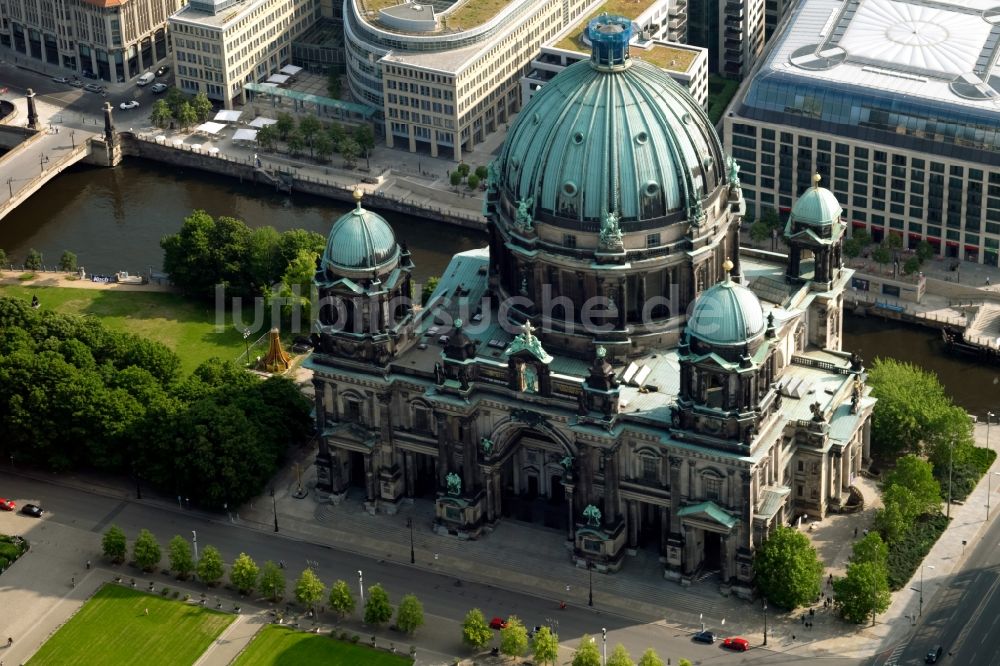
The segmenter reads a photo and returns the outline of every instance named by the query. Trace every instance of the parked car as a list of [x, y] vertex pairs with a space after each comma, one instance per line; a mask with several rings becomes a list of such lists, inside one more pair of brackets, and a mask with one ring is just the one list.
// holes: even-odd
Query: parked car
[[95, 80], [99, 78], [97, 75], [89, 70], [84, 70], [82, 73], [83, 77], [89, 79], [93, 79]]
[[154, 94], [156, 94], [165, 92], [168, 88], [166, 84], [158, 82], [152, 85], [151, 90]]
[[489, 625], [491, 629], [499, 630], [507, 628], [508, 622], [499, 617], [493, 617], [491, 620]]
[[63, 77], [61, 76], [59, 77], [52, 77], [51, 81], [58, 83], [66, 84], [70, 83], [70, 81], [67, 77]]
[[739, 651], [748, 651], [750, 648], [749, 642], [745, 638], [739, 637], [728, 637], [722, 643], [722, 647], [728, 649]]
[[73, 80], [68, 81], [68, 84], [74, 87], [79, 88], [83, 88], [84, 84], [81, 79], [75, 78], [71, 79]]
[[25, 515], [38, 518], [42, 516], [43, 512], [43, 509], [37, 505], [29, 503], [23, 506], [21, 510], [21, 514]]
[[168, 73], [170, 69], [169, 65], [161, 65], [155, 72], [155, 77], [161, 77]]
[[17, 507], [14, 501], [8, 500], [4, 498], [0, 498], [0, 510], [8, 511], [12, 511]]
[[127, 110], [137, 108], [140, 106], [139, 102], [135, 100], [128, 100], [130, 101], [122, 102], [120, 105], [121, 110]]
[[716, 640], [716, 637], [714, 633], [709, 631], [701, 631], [697, 633], [692, 637], [692, 641], [709, 644], [714, 644]]
[[83, 86], [84, 89], [90, 92], [97, 93], [102, 93], [104, 89], [100, 85], [89, 83]]
[[934, 664], [940, 659], [943, 654], [943, 647], [939, 645], [935, 647], [928, 651], [925, 658], [925, 663], [930, 664]]

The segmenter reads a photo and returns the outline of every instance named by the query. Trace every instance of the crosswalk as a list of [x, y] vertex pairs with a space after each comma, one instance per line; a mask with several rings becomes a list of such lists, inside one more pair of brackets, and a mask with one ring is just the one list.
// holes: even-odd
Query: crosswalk
[[883, 665], [884, 666], [898, 666], [898, 660], [907, 647], [905, 643], [896, 646], [889, 655]]

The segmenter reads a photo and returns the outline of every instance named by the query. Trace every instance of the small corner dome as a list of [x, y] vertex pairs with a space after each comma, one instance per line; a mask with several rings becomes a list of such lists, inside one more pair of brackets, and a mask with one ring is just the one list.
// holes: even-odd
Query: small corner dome
[[833, 224], [839, 220], [842, 214], [843, 210], [835, 196], [830, 190], [819, 186], [820, 178], [818, 174], [813, 179], [814, 185], [798, 197], [791, 209], [790, 220], [816, 226], [829, 225]]
[[355, 191], [356, 208], [343, 216], [334, 223], [328, 235], [326, 247], [322, 259], [322, 266], [336, 272], [342, 271], [369, 272], [392, 267], [398, 259], [400, 251], [392, 228], [382, 217], [371, 211], [362, 208], [360, 204], [361, 192]]
[[758, 297], [749, 289], [728, 279], [710, 288], [701, 294], [695, 303], [687, 325], [687, 333], [708, 344], [729, 346], [746, 344], [764, 334], [766, 327], [766, 319]]

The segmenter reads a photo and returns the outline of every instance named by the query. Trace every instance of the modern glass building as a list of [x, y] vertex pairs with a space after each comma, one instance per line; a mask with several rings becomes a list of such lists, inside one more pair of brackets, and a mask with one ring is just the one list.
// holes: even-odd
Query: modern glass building
[[844, 217], [856, 227], [868, 227], [877, 240], [889, 232], [902, 235], [908, 247], [926, 239], [943, 255], [997, 265], [1000, 240], [1000, 68], [995, 65], [1000, 51], [1000, 11], [991, 0], [803, 0], [764, 60], [741, 91], [724, 120], [725, 139], [742, 168], [741, 177], [749, 208], [757, 213], [766, 208], [788, 211], [794, 197], [811, 185], [812, 174], [819, 172], [845, 207]]

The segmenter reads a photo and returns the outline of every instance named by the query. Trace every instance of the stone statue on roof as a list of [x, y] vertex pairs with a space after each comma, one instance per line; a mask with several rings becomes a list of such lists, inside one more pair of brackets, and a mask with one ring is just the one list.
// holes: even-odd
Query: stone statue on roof
[[734, 189], [740, 188], [740, 182], [739, 175], [740, 168], [738, 162], [732, 157], [728, 157], [728, 178], [730, 187]]
[[694, 197], [694, 201], [688, 208], [688, 222], [693, 226], [700, 226], [706, 216], [699, 198]]
[[456, 474], [452, 472], [446, 476], [447, 491], [448, 495], [457, 496], [461, 495], [461, 484], [462, 486], [461, 478]]
[[481, 447], [484, 455], [489, 456], [494, 448], [494, 444], [493, 440], [487, 437], [483, 437], [481, 440]]
[[619, 216], [613, 211], [608, 211], [604, 217], [601, 224], [600, 235], [600, 248], [603, 250], [618, 251], [623, 250], [622, 232], [620, 226]]
[[596, 506], [591, 504], [586, 506], [583, 512], [583, 516], [586, 518], [588, 526], [593, 527], [599, 527], [602, 515], [600, 509]]
[[517, 210], [515, 218], [515, 223], [518, 228], [527, 231], [533, 231], [533, 222], [531, 209], [533, 205], [533, 196], [517, 201]]

